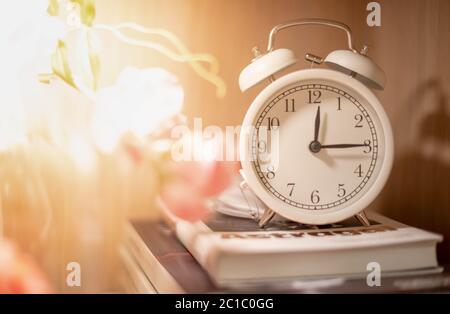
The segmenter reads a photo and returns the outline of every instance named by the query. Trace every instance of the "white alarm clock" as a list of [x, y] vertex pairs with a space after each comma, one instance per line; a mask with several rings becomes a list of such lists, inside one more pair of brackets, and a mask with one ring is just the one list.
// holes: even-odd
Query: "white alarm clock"
[[[363, 211], [378, 195], [387, 181], [392, 167], [394, 150], [391, 126], [382, 105], [370, 88], [383, 89], [385, 84], [385, 73], [366, 55], [367, 47], [360, 52], [353, 48], [351, 30], [347, 25], [334, 21], [318, 19], [308, 19], [288, 22], [274, 27], [270, 34], [267, 52], [263, 54], [254, 48], [255, 58], [241, 73], [239, 79], [240, 89], [244, 91], [266, 79], [270, 79], [270, 84], [262, 90], [249, 107], [244, 120], [240, 139], [241, 171], [245, 184], [268, 207], [258, 224], [265, 226], [276, 213], [288, 219], [302, 223], [319, 225], [334, 223], [355, 216], [365, 225], [370, 224]], [[305, 58], [314, 65], [326, 64], [330, 69], [314, 68], [296, 71], [275, 79], [273, 75], [298, 61], [293, 52], [287, 49], [273, 49], [277, 32], [289, 27], [303, 25], [324, 25], [346, 31], [349, 50], [332, 51], [325, 59], [309, 54]]]

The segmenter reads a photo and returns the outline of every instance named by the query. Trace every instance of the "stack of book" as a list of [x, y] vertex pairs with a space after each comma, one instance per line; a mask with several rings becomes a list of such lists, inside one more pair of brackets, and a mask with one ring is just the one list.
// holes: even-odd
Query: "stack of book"
[[[394, 278], [426, 278], [443, 272], [436, 259], [436, 244], [442, 240], [442, 236], [402, 224], [375, 213], [367, 213], [371, 226], [362, 226], [356, 218], [351, 218], [336, 224], [318, 226], [306, 225], [286, 220], [278, 216], [262, 230], [252, 218], [253, 213], [261, 214], [264, 209], [262, 202], [254, 208], [250, 208], [238, 185], [234, 184], [214, 202], [212, 214], [207, 221], [190, 223], [176, 217], [161, 203], [164, 214], [164, 221], [133, 220], [128, 224], [126, 241], [121, 253], [125, 271], [124, 283], [130, 292], [146, 293], [151, 292], [175, 293], [240, 292], [305, 292], [352, 291], [356, 292], [380, 290], [395, 289], [398, 284]], [[378, 287], [382, 279], [383, 284]]]
[[[442, 240], [442, 236], [402, 224], [375, 213], [368, 213], [371, 226], [361, 226], [357, 220], [352, 218], [337, 224], [322, 226], [310, 226], [283, 220], [275, 220], [266, 228], [260, 229], [255, 221], [249, 219], [233, 217], [216, 212], [206, 222], [189, 223], [179, 219], [167, 212], [164, 221], [131, 220], [127, 229], [126, 243], [122, 248], [121, 255], [125, 273], [123, 284], [130, 293], [186, 293], [239, 292], [388, 292], [443, 290], [450, 287], [450, 277], [438, 264], [436, 256], [436, 244]], [[378, 284], [369, 284], [368, 279], [379, 275]], [[420, 285], [420, 280], [428, 284]]]

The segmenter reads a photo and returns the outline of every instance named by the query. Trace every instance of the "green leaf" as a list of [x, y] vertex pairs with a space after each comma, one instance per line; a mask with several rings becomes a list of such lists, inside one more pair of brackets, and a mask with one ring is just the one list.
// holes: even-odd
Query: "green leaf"
[[57, 47], [55, 51], [51, 57], [51, 63], [53, 72], [67, 83], [73, 87], [77, 88], [76, 84], [75, 84], [73, 79], [68, 61], [67, 54], [67, 49], [66, 45], [63, 40], [58, 40]]
[[99, 56], [95, 53], [90, 53], [89, 55], [89, 59], [92, 73], [93, 79], [93, 84], [92, 88], [95, 90], [97, 89], [98, 85], [98, 81], [100, 70], [100, 60]]
[[95, 9], [95, 1], [93, 0], [71, 0], [71, 2], [78, 4], [80, 8], [80, 14], [81, 22], [87, 26], [92, 26], [92, 23], [95, 17], [96, 12]]
[[57, 16], [59, 11], [59, 5], [58, 0], [49, 0], [49, 4], [47, 9], [47, 13], [52, 16]]
[[91, 38], [88, 33], [87, 39], [88, 51], [89, 61], [92, 78], [92, 89], [95, 90], [97, 89], [99, 76], [100, 72], [100, 60], [99, 56], [93, 48]]

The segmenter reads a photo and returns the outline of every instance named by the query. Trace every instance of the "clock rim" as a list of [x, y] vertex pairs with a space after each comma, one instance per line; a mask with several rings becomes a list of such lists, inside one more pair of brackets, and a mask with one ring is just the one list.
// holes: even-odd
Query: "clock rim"
[[329, 212], [317, 211], [293, 208], [277, 199], [266, 190], [254, 170], [252, 165], [249, 132], [240, 132], [239, 150], [241, 158], [241, 165], [245, 180], [254, 193], [271, 209], [275, 212], [288, 219], [302, 223], [318, 225], [334, 223], [344, 220], [359, 213], [372, 203], [382, 190], [386, 183], [392, 169], [394, 154], [394, 146], [392, 128], [388, 117], [382, 105], [374, 93], [367, 87], [357, 80], [339, 72], [333, 70], [323, 69], [304, 69], [286, 75], [276, 80], [263, 89], [252, 102], [244, 118], [242, 125], [242, 130], [249, 130], [253, 125], [257, 114], [267, 101], [271, 97], [279, 90], [299, 81], [306, 80], [324, 80], [334, 82], [341, 85], [347, 86], [363, 97], [373, 108], [378, 117], [381, 126], [385, 144], [382, 164], [377, 177], [366, 193], [350, 205], [340, 210]]

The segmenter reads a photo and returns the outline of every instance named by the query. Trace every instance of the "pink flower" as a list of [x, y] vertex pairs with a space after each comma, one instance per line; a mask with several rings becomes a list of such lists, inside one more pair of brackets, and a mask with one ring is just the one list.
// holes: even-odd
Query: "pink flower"
[[178, 162], [171, 165], [169, 179], [164, 185], [162, 190], [161, 197], [168, 208], [177, 216], [188, 221], [194, 222], [207, 217], [209, 211], [205, 203], [208, 198], [218, 195], [230, 185], [237, 172], [238, 166], [238, 162], [221, 162], [217, 161], [205, 162]]
[[12, 294], [23, 293], [33, 294], [50, 293], [50, 289], [49, 285], [40, 271], [31, 259], [18, 251], [11, 243], [4, 240], [0, 240], [0, 293]]

